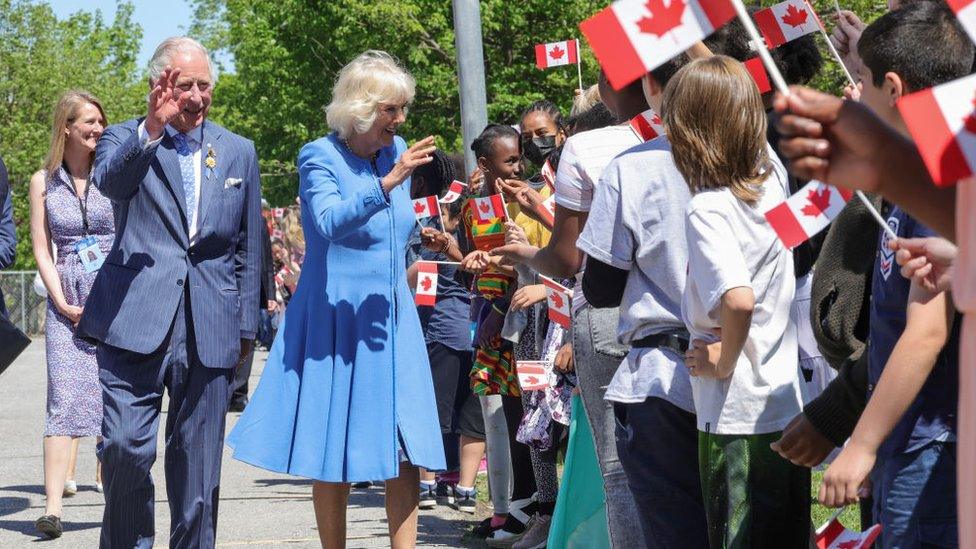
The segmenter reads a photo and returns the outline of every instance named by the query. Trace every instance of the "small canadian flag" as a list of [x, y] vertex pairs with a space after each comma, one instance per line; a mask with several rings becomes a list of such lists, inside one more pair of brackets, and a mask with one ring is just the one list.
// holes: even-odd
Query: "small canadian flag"
[[971, 75], [942, 85], [905, 96], [898, 100], [897, 106], [908, 129], [911, 134], [934, 183], [938, 186], [947, 186], [976, 173], [976, 96], [976, 75]]
[[523, 391], [533, 391], [544, 390], [549, 386], [548, 375], [544, 361], [517, 361], [516, 366], [519, 383]]
[[820, 30], [820, 23], [814, 10], [806, 0], [788, 0], [756, 12], [753, 16], [754, 21], [763, 35], [769, 48], [773, 49], [800, 37]]
[[417, 283], [415, 298], [415, 303], [419, 306], [434, 306], [436, 302], [438, 282], [439, 277], [437, 264], [432, 262], [424, 261], [417, 261], [418, 268]]
[[810, 182], [785, 201], [767, 211], [765, 217], [786, 247], [791, 249], [807, 240], [827, 227], [840, 212], [852, 195], [850, 191], [834, 187], [814, 180]]
[[632, 118], [629, 123], [631, 128], [639, 138], [646, 142], [659, 136], [664, 134], [664, 130], [663, 123], [660, 116], [651, 108]]
[[881, 525], [877, 524], [862, 532], [854, 532], [848, 529], [839, 521], [839, 517], [836, 515], [816, 531], [815, 541], [818, 549], [867, 549], [871, 547], [881, 531]]
[[555, 170], [547, 158], [540, 171], [540, 174], [544, 183], [549, 187], [550, 191], [555, 191], [555, 182], [556, 174]]
[[283, 217], [285, 209], [283, 208], [274, 208], [272, 212], [273, 212], [273, 217], [275, 218], [279, 218], [279, 219]]
[[543, 201], [538, 207], [536, 211], [550, 227], [554, 224], [555, 204], [555, 195], [551, 195]]
[[575, 38], [569, 40], [535, 45], [536, 62], [538, 69], [544, 69], [552, 67], [579, 63], [578, 46], [578, 42]]
[[428, 196], [413, 200], [413, 209], [417, 220], [438, 216], [440, 215], [440, 210], [437, 196], [435, 195]]
[[551, 279], [540, 275], [540, 277], [546, 288], [549, 319], [566, 329], [570, 328], [571, 320], [571, 305], [572, 291]]
[[580, 27], [604, 70], [611, 85], [618, 90], [656, 68], [714, 32], [735, 16], [735, 9], [729, 0], [617, 0], [613, 4], [581, 23]]
[[758, 57], [754, 57], [744, 62], [744, 65], [758, 87], [760, 94], [764, 94], [771, 91], [772, 87], [769, 78], [762, 60]]
[[282, 230], [278, 229], [274, 229], [271, 233], [271, 237], [274, 241], [275, 239], [279, 240], [283, 240], [284, 236], [284, 234]]
[[472, 198], [472, 211], [477, 222], [482, 223], [492, 222], [496, 219], [507, 219], [504, 201], [501, 194], [497, 194], [486, 197]]
[[971, 39], [976, 43], [976, 0], [945, 0], [948, 5], [956, 15], [960, 23], [966, 31]]
[[447, 192], [440, 200], [440, 203], [445, 204], [449, 204], [458, 200], [462, 195], [467, 187], [468, 186], [464, 183], [455, 179], [451, 184]]

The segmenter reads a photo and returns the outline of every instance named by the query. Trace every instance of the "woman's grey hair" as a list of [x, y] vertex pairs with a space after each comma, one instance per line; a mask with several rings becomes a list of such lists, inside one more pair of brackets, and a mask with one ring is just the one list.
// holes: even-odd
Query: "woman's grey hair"
[[368, 50], [357, 57], [341, 69], [334, 85], [331, 102], [326, 108], [326, 120], [329, 127], [338, 133], [341, 138], [347, 139], [354, 133], [365, 133], [374, 124], [381, 103], [398, 105], [408, 105], [414, 98], [416, 85], [413, 76], [385, 51]]
[[182, 36], [168, 38], [159, 45], [150, 59], [148, 67], [149, 77], [152, 82], [157, 81], [167, 66], [172, 66], [172, 59], [174, 54], [187, 53], [195, 51], [203, 54], [207, 59], [212, 84], [216, 82], [216, 75], [207, 49], [198, 41], [189, 37]]

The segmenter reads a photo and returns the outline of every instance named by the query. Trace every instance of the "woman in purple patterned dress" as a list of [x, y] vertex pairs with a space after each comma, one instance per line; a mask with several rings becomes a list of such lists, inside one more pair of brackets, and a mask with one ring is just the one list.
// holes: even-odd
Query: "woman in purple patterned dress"
[[[45, 328], [48, 380], [46, 429], [44, 435], [44, 468], [46, 499], [45, 513], [35, 523], [37, 530], [51, 538], [61, 536], [62, 495], [65, 489], [73, 440], [82, 437], [100, 437], [102, 421], [102, 394], [93, 345], [75, 337], [75, 329], [101, 261], [110, 249], [114, 238], [114, 221], [111, 203], [89, 181], [96, 143], [107, 123], [102, 107], [96, 98], [84, 92], [70, 90], [62, 96], [55, 109], [50, 151], [44, 167], [30, 179], [31, 234], [34, 254], [40, 274], [49, 295]], [[100, 483], [100, 466], [96, 476], [96, 490]]]

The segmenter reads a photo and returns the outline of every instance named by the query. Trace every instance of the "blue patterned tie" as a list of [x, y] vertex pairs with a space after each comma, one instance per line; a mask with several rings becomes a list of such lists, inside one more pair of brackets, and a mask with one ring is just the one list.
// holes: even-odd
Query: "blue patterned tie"
[[185, 134], [181, 133], [177, 133], [173, 135], [173, 139], [178, 157], [180, 166], [186, 205], [188, 227], [192, 226], [196, 213], [196, 200], [195, 191], [196, 183], [195, 172], [193, 164], [193, 155]]

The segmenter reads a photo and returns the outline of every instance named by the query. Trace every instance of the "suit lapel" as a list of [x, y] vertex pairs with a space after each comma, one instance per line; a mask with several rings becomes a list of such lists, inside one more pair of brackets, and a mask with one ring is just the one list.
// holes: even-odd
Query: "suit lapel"
[[[198, 232], [203, 228], [212, 205], [216, 201], [219, 192], [222, 188], [222, 176], [224, 169], [231, 161], [228, 150], [221, 149], [219, 141], [222, 134], [218, 126], [205, 121], [203, 127], [203, 138], [201, 147], [201, 182], [199, 216], [197, 224]], [[211, 150], [213, 150], [214, 168], [207, 167], [207, 158]]]
[[185, 194], [183, 188], [182, 173], [173, 141], [170, 134], [171, 129], [167, 128], [165, 136], [158, 148], [156, 155], [165, 176], [168, 185], [173, 193], [179, 209], [183, 216], [184, 226], [186, 225], [186, 213]]

